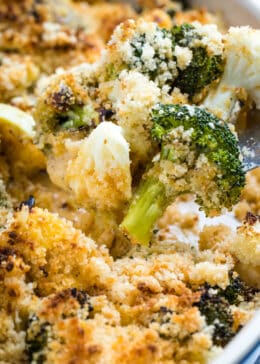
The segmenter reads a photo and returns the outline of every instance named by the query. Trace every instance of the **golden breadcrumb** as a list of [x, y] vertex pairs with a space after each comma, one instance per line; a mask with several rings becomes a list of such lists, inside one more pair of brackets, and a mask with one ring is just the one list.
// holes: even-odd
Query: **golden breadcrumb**
[[241, 275], [244, 280], [250, 284], [260, 288], [260, 225], [260, 215], [254, 215], [251, 213], [247, 213], [247, 218], [243, 225], [240, 227], [238, 229], [236, 237], [232, 239], [231, 250], [238, 260], [237, 266], [236, 268]]
[[30, 268], [30, 272], [31, 280], [37, 284], [37, 289], [40, 295], [47, 294], [60, 289], [72, 287], [85, 288], [91, 285], [91, 274], [96, 278], [95, 265], [96, 260], [100, 259], [110, 261], [109, 257], [105, 251], [98, 251], [94, 242], [78, 230], [74, 229], [71, 222], [64, 220], [57, 215], [38, 208], [31, 209], [24, 207], [21, 211], [17, 211], [9, 223], [8, 228], [1, 235], [0, 246], [3, 248], [12, 247], [14, 254], [19, 254]]
[[[217, 250], [200, 253], [183, 243], [172, 243], [168, 241], [155, 241], [151, 247], [134, 247], [125, 257], [113, 261], [105, 248], [99, 248], [79, 230], [75, 230], [70, 222], [42, 209], [24, 207], [10, 217], [6, 228], [0, 235], [1, 312], [3, 324], [0, 330], [6, 348], [0, 354], [6, 363], [38, 362], [39, 357], [44, 358], [44, 363], [86, 363], [145, 363], [149, 360], [153, 363], [205, 363], [221, 349], [213, 345], [212, 333], [196, 305], [201, 296], [200, 287], [206, 282], [214, 287], [226, 287], [230, 282], [230, 274], [235, 262], [229, 252], [226, 256]], [[235, 306], [233, 310], [234, 320], [233, 332], [249, 320], [256, 305], [252, 301], [248, 308]]]
[[248, 211], [254, 214], [260, 214], [260, 168], [257, 168], [247, 173], [246, 180], [246, 185], [243, 191], [242, 190], [241, 201], [234, 207], [235, 216], [242, 222], [245, 218]]
[[218, 244], [222, 244], [231, 237], [229, 236], [232, 235], [232, 231], [230, 227], [224, 224], [219, 224], [217, 225], [206, 225], [200, 233], [199, 236], [199, 246], [201, 250], [211, 249], [215, 249], [218, 245]]

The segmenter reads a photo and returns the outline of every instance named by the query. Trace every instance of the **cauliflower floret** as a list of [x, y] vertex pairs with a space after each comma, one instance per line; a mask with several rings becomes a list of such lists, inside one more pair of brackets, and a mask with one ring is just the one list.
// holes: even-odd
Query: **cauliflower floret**
[[232, 249], [237, 258], [242, 262], [250, 266], [260, 266], [260, 217], [248, 213], [247, 217], [247, 221], [240, 227], [238, 229], [236, 238], [233, 240]]
[[122, 128], [110, 122], [103, 122], [91, 133], [89, 137], [80, 142], [78, 152], [76, 158], [68, 163], [66, 178], [68, 185], [74, 192], [78, 200], [84, 203], [90, 204], [102, 209], [110, 208], [115, 209], [119, 208], [124, 203], [130, 199], [131, 195], [131, 176], [130, 169], [129, 146], [122, 134]]
[[151, 107], [155, 105], [159, 100], [160, 96], [160, 90], [153, 81], [149, 81], [147, 77], [138, 72], [134, 71], [129, 72], [124, 70], [120, 74], [119, 79], [115, 81], [112, 91], [109, 96], [110, 100], [115, 111], [118, 124], [122, 127], [127, 140], [130, 144], [133, 155], [133, 159], [142, 160], [146, 160], [151, 150], [151, 139], [149, 131], [151, 127], [150, 113]]
[[231, 245], [231, 249], [239, 261], [237, 265], [237, 270], [240, 274], [243, 279], [249, 284], [260, 288], [260, 217], [252, 214], [248, 212], [246, 222], [242, 226], [238, 228], [236, 237], [232, 240]]
[[252, 100], [256, 103], [256, 107], [260, 109], [260, 30], [251, 29], [250, 27], [231, 27], [225, 39], [225, 48], [224, 53], [226, 60], [226, 62], [223, 75], [217, 88], [211, 91], [204, 102], [204, 106], [213, 112], [219, 117], [225, 120], [229, 118], [236, 107], [237, 101], [240, 97], [244, 97], [238, 89], [244, 89]]

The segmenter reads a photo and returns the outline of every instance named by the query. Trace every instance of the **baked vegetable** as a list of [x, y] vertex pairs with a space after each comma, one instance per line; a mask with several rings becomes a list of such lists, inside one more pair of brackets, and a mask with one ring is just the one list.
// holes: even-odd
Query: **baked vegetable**
[[145, 174], [136, 192], [127, 214], [121, 224], [121, 228], [134, 243], [148, 244], [151, 238], [152, 229], [156, 221], [163, 213], [166, 207], [178, 196], [184, 193], [191, 192], [195, 194], [197, 201], [206, 214], [219, 214], [225, 208], [230, 209], [238, 200], [242, 189], [245, 183], [245, 175], [240, 158], [240, 154], [237, 140], [227, 125], [205, 110], [195, 106], [167, 105], [158, 104], [152, 109], [151, 116], [153, 124], [150, 135], [159, 143], [160, 152], [154, 159], [152, 165]]

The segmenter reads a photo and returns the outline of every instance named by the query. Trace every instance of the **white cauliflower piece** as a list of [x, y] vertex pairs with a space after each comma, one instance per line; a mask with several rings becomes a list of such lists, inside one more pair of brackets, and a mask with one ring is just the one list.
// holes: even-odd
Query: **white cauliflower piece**
[[131, 147], [131, 151], [134, 155], [134, 159], [144, 160], [148, 157], [151, 150], [151, 139], [149, 131], [151, 127], [150, 112], [151, 108], [159, 101], [161, 94], [160, 90], [153, 81], [150, 81], [147, 77], [136, 71], [129, 71], [123, 70], [118, 79], [114, 81], [113, 89], [109, 96], [112, 106], [115, 111], [115, 116], [119, 125], [123, 128], [125, 136]]
[[238, 228], [236, 237], [232, 239], [231, 244], [231, 250], [238, 260], [239, 260], [236, 269], [244, 280], [250, 285], [260, 288], [260, 217], [252, 214], [248, 213], [246, 222], [242, 226]]
[[257, 221], [257, 217], [253, 217], [256, 221], [254, 223], [245, 222], [242, 226], [238, 228], [236, 238], [232, 242], [232, 250], [237, 258], [243, 263], [248, 265], [248, 267], [253, 266], [260, 266], [260, 217]]
[[109, 122], [103, 122], [86, 138], [79, 143], [79, 148], [76, 158], [69, 161], [66, 173], [66, 181], [70, 189], [74, 192], [77, 199], [83, 204], [89, 204], [100, 209], [119, 209], [127, 201], [131, 198], [131, 176], [130, 169], [129, 146], [122, 133], [121, 127]]
[[245, 26], [243, 27], [231, 27], [225, 39], [225, 49], [224, 53], [226, 60], [224, 72], [217, 88], [212, 90], [204, 101], [204, 106], [221, 118], [227, 120], [235, 109], [239, 98], [239, 93], [240, 89], [244, 89], [252, 100], [256, 103], [256, 107], [260, 109], [260, 30], [251, 29], [250, 27]]

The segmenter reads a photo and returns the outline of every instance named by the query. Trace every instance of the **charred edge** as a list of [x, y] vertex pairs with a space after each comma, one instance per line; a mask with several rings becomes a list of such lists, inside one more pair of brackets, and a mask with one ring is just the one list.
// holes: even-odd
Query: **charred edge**
[[249, 225], [253, 225], [258, 221], [260, 221], [260, 215], [254, 215], [253, 213], [249, 212], [247, 212], [246, 217], [246, 221]]
[[114, 115], [114, 113], [111, 109], [107, 109], [103, 107], [101, 107], [97, 110], [99, 114], [99, 118], [100, 122], [106, 121], [111, 119], [110, 118]]
[[51, 95], [51, 104], [53, 108], [60, 112], [65, 112], [69, 110], [71, 106], [75, 103], [75, 98], [71, 89], [71, 88], [66, 85], [61, 85], [59, 91], [55, 92]]

